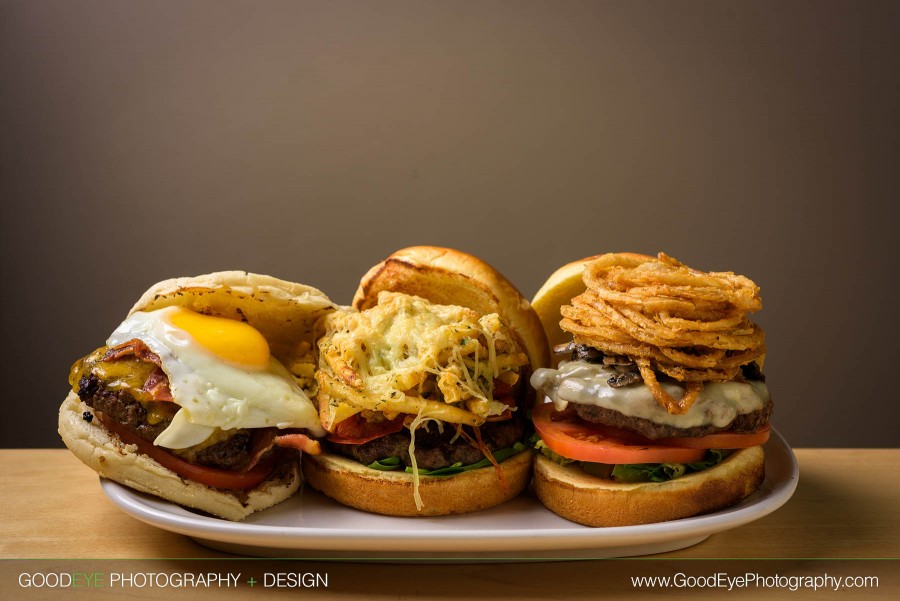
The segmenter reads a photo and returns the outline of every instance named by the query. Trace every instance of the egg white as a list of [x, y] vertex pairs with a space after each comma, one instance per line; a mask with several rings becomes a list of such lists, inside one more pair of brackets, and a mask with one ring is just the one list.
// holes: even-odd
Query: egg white
[[275, 427], [280, 428], [305, 428], [318, 437], [325, 434], [319, 423], [316, 409], [305, 392], [299, 387], [288, 370], [275, 357], [270, 357], [268, 366], [263, 369], [253, 366], [242, 366], [226, 361], [195, 342], [189, 333], [172, 325], [166, 318], [180, 309], [174, 306], [155, 311], [133, 313], [108, 337], [107, 346], [116, 346], [138, 338], [160, 357], [163, 370], [168, 377], [173, 400], [181, 407], [170, 424], [154, 441], [155, 445], [172, 449], [182, 449], [202, 443], [218, 428], [222, 429]]

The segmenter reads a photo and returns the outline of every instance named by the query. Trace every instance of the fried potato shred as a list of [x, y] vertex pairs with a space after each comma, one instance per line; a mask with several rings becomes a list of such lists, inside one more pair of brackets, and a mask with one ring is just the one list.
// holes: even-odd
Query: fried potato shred
[[[583, 275], [587, 290], [562, 307], [560, 328], [573, 334], [576, 342], [596, 348], [609, 356], [628, 356], [635, 361], [646, 385], [660, 405], [673, 415], [687, 412], [702, 390], [704, 381], [730, 381], [739, 373], [741, 365], [762, 359], [765, 349], [763, 329], [748, 320], [748, 314], [762, 309], [758, 286], [748, 278], [729, 272], [704, 272], [693, 269], [662, 253], [655, 259], [638, 255], [609, 253], [586, 264]], [[687, 384], [683, 398], [677, 401], [659, 385], [655, 371]]]
[[393, 415], [402, 414], [424, 415], [444, 422], [478, 426], [491, 417], [503, 414], [510, 407], [494, 398], [494, 381], [514, 385], [528, 360], [497, 314], [482, 315], [463, 307], [433, 304], [422, 298], [391, 292], [380, 292], [376, 306], [361, 312], [336, 310], [324, 319], [325, 334], [319, 341], [319, 367], [316, 373], [320, 419], [325, 429], [332, 431], [335, 424], [355, 414], [370, 411]]

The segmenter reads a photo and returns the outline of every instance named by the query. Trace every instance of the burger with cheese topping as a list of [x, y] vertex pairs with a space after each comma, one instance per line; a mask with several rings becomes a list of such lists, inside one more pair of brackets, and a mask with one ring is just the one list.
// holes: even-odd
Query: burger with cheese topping
[[765, 354], [764, 333], [747, 315], [762, 308], [758, 286], [748, 279], [730, 272], [703, 272], [684, 265], [663, 253], [656, 257], [627, 253], [594, 256], [565, 266], [550, 277], [533, 301], [556, 352], [565, 359], [556, 367], [536, 370], [530, 383], [551, 402], [535, 407], [533, 418], [537, 435], [534, 488], [543, 505], [569, 520], [592, 526], [618, 526], [666, 521], [733, 506], [758, 488], [764, 479], [763, 443], [768, 439], [772, 404], [761, 368]]
[[220, 272], [197, 277], [166, 280], [147, 291], [103, 346], [73, 364], [70, 376], [71, 391], [59, 410], [59, 432], [70, 451], [104, 477], [173, 502], [234, 521], [286, 499], [299, 487], [299, 451], [319, 453], [319, 444], [312, 437], [324, 435], [310, 397], [315, 394], [315, 346], [318, 321], [337, 307], [315, 288], [244, 272]]
[[318, 409], [322, 425], [327, 431], [323, 454], [303, 456], [303, 470], [307, 483], [343, 504], [367, 511], [396, 516], [447, 515], [485, 509], [515, 497], [531, 480], [532, 449], [525, 443], [532, 430], [526, 415], [534, 397], [527, 381], [533, 371], [549, 363], [549, 351], [540, 322], [527, 300], [501, 275], [480, 259], [458, 251], [433, 247], [413, 247], [396, 252], [366, 273], [353, 299], [353, 310], [335, 311], [324, 319], [325, 335], [319, 340]]

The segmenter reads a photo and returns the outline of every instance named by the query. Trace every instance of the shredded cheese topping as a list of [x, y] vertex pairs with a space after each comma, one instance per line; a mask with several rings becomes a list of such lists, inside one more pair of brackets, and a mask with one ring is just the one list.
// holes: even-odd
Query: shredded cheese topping
[[400, 414], [422, 415], [444, 422], [477, 426], [490, 417], [502, 414], [508, 407], [494, 398], [494, 379], [511, 386], [518, 380], [521, 368], [528, 363], [527, 357], [496, 313], [482, 315], [463, 307], [433, 304], [422, 298], [398, 293], [381, 292], [376, 306], [362, 312], [337, 311], [325, 317], [325, 334], [319, 341], [319, 368], [316, 372], [320, 417], [324, 427], [331, 432], [335, 424], [357, 413], [378, 411], [390, 419]]
[[433, 418], [425, 415], [420, 411], [409, 425], [410, 433], [410, 443], [408, 449], [410, 459], [413, 478], [413, 494], [415, 503], [418, 511], [421, 511], [424, 506], [419, 490], [420, 480], [417, 462], [415, 454], [415, 436], [417, 428], [430, 420], [436, 421], [440, 427], [441, 423]]

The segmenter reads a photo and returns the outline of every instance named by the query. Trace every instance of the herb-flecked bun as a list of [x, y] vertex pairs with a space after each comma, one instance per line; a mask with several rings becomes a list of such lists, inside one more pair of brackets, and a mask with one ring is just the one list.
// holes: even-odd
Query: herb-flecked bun
[[[549, 364], [549, 350], [541, 323], [527, 299], [500, 273], [481, 259], [457, 250], [426, 246], [401, 249], [373, 267], [364, 275], [354, 296], [353, 307], [363, 313], [383, 308], [388, 304], [401, 304], [395, 294], [418, 298], [404, 306], [420, 307], [423, 299], [432, 305], [461, 308], [478, 316], [497, 315], [514, 340], [514, 353], [522, 357], [516, 394], [520, 396], [510, 418], [507, 414], [497, 423], [517, 422], [519, 430], [514, 453], [496, 464], [443, 476], [417, 475], [416, 468], [382, 471], [356, 459], [361, 455], [350, 445], [331, 445], [332, 452], [303, 457], [303, 470], [307, 484], [344, 504], [370, 512], [399, 516], [436, 516], [476, 511], [497, 505], [518, 495], [530, 482], [533, 452], [522, 440], [531, 430], [524, 413], [535, 397], [527, 382], [531, 371]], [[489, 431], [496, 423], [446, 422], [439, 425], [442, 433], [450, 434], [463, 427], [474, 436], [475, 430]], [[338, 386], [328, 388], [325, 396], [320, 385], [319, 404], [347, 405], [353, 404], [348, 396], [341, 397]], [[391, 334], [392, 346], [385, 354], [391, 356], [411, 338]], [[361, 392], [365, 386], [353, 374], [339, 384], [349, 394], [355, 383]], [[407, 417], [402, 435], [411, 443], [407, 429], [416, 427], [416, 413], [403, 412]], [[325, 364], [329, 379], [341, 379], [341, 369]], [[349, 350], [331, 353], [321, 352], [320, 364]], [[404, 455], [409, 449], [394, 444], [392, 453]], [[386, 337], [377, 334], [372, 344], [383, 345]], [[468, 444], [461, 437], [447, 444]], [[331, 433], [333, 424], [327, 419], [322, 420]], [[319, 345], [327, 344], [328, 334]]]

